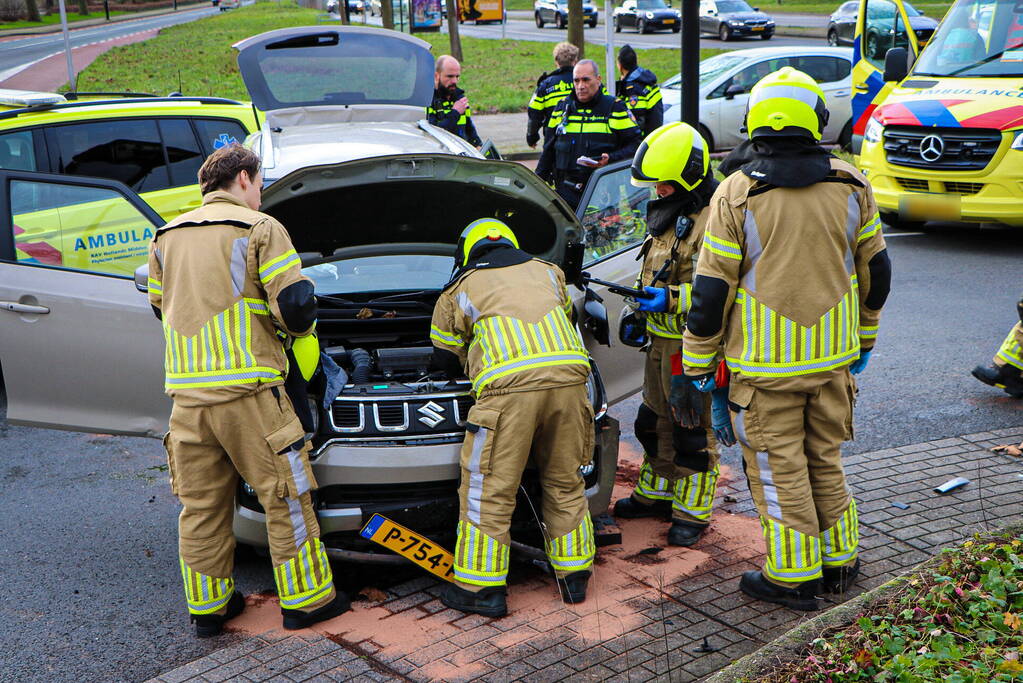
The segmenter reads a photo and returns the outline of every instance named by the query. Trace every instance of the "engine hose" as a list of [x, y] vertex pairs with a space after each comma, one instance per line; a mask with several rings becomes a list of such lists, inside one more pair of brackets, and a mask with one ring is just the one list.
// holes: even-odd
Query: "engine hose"
[[372, 360], [370, 354], [364, 349], [358, 348], [353, 350], [349, 353], [349, 357], [352, 364], [352, 371], [351, 376], [353, 384], [361, 384], [369, 382], [372, 365]]

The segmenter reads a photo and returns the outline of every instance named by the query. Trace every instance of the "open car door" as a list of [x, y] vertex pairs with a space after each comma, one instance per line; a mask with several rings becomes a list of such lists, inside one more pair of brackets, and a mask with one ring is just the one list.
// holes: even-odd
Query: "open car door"
[[147, 261], [149, 241], [163, 220], [130, 189], [116, 181], [72, 176], [0, 170], [0, 366], [8, 407], [8, 418], [12, 423], [42, 427], [121, 434], [160, 436], [165, 432], [172, 403], [163, 393], [163, 335], [146, 297], [137, 291], [133, 277], [135, 268]]
[[919, 53], [919, 46], [902, 0], [860, 0], [854, 44], [852, 80], [853, 93], [852, 102], [852, 149], [854, 154], [859, 155], [867, 124], [876, 107], [881, 104], [897, 83], [884, 81], [883, 75], [886, 55], [889, 49], [898, 47], [906, 49], [913, 60]]

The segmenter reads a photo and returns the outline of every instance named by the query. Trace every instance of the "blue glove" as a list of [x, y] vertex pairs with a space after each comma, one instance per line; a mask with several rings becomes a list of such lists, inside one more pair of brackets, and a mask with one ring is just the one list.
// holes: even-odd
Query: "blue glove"
[[705, 393], [712, 392], [717, 388], [714, 373], [707, 373], [706, 375], [692, 376], [687, 377], [699, 391]]
[[861, 350], [860, 357], [852, 363], [849, 367], [851, 374], [856, 375], [860, 374], [867, 367], [872, 351], [870, 350]]
[[736, 442], [730, 417], [728, 405], [728, 391], [727, 387], [712, 390], [712, 426], [715, 436], [719, 443], [726, 446], [733, 446]]
[[643, 288], [646, 296], [637, 300], [639, 310], [647, 312], [666, 312], [668, 303], [668, 291], [664, 288], [647, 286]]

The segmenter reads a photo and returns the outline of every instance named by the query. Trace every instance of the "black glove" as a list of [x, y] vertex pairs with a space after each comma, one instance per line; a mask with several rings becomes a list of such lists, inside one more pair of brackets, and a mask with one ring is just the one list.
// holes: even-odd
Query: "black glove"
[[700, 427], [701, 422], [700, 417], [703, 411], [704, 399], [703, 393], [698, 390], [688, 378], [682, 375], [673, 375], [671, 379], [671, 388], [668, 400], [675, 422], [688, 429], [694, 429]]

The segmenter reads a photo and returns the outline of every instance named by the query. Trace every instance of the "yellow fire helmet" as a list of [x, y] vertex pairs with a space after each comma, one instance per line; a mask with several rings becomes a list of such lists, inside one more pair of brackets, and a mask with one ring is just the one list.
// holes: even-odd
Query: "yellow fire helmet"
[[706, 143], [698, 131], [685, 122], [672, 122], [658, 128], [649, 134], [640, 145], [635, 154], [631, 168], [631, 183], [636, 186], [648, 186], [663, 182], [675, 182], [689, 192], [694, 190], [703, 180], [707, 173], [709, 165], [709, 157]]
[[510, 227], [500, 220], [495, 218], [481, 218], [469, 224], [461, 233], [456, 249], [456, 256], [461, 267], [467, 265], [473, 249], [480, 243], [486, 241], [497, 244], [504, 244], [515, 248], [519, 247], [518, 240]]
[[785, 67], [764, 77], [754, 85], [750, 92], [746, 115], [746, 131], [750, 138], [762, 136], [777, 136], [810, 135], [815, 141], [820, 141], [829, 116], [823, 91], [812, 77], [791, 67]]

